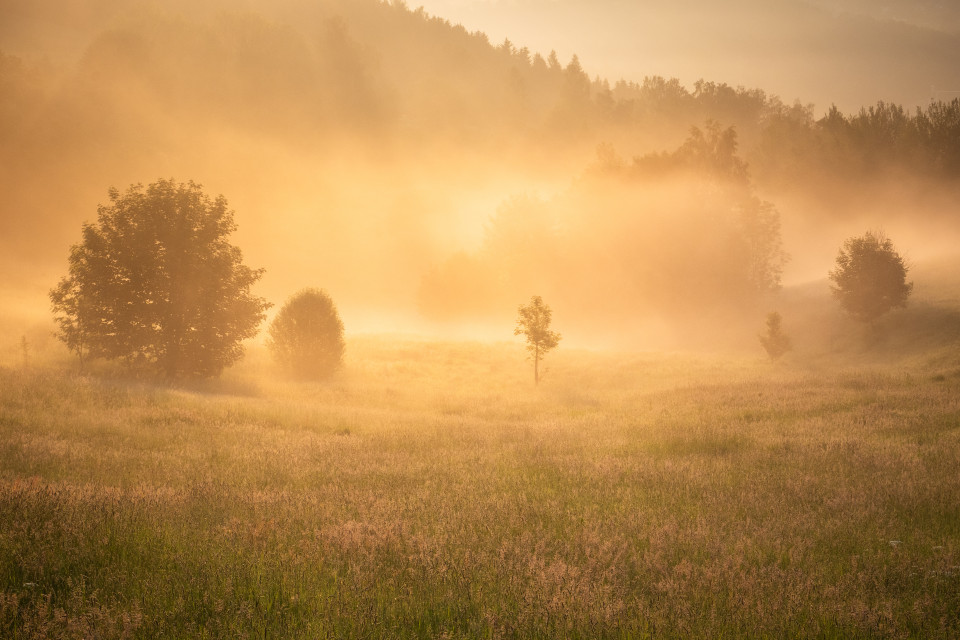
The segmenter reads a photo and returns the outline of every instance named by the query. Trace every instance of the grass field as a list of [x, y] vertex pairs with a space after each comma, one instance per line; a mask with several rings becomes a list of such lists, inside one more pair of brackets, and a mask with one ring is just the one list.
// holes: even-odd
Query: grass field
[[535, 389], [519, 346], [364, 339], [349, 341], [347, 370], [327, 385], [278, 382], [252, 362], [203, 387], [173, 389], [46, 369], [0, 369], [0, 636], [15, 638], [375, 637], [706, 638], [741, 637], [960, 637], [960, 358], [954, 349], [893, 364], [830, 365], [822, 360], [773, 364], [756, 357], [616, 355], [560, 349], [549, 357], [546, 381]]

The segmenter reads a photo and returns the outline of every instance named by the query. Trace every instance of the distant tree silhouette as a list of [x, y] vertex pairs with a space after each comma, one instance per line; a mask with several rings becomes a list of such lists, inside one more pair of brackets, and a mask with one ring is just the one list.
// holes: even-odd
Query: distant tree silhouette
[[561, 338], [560, 334], [549, 330], [552, 318], [552, 311], [543, 301], [540, 296], [532, 296], [529, 304], [520, 306], [517, 310], [519, 314], [514, 334], [526, 336], [527, 343], [526, 347], [534, 364], [535, 385], [540, 382], [539, 364], [545, 354], [557, 346]]
[[703, 219], [693, 227], [678, 228], [674, 231], [677, 242], [690, 246], [704, 237], [724, 239], [722, 260], [709, 258], [703, 251], [684, 264], [695, 264], [700, 260], [704, 271], [695, 278], [702, 282], [705, 275], [718, 284], [724, 278], [727, 284], [722, 287], [711, 285], [713, 293], [723, 289], [726, 297], [735, 290], [745, 300], [780, 289], [783, 267], [790, 258], [783, 248], [779, 213], [772, 203], [762, 200], [754, 194], [747, 163], [737, 155], [737, 132], [732, 127], [724, 128], [715, 122], [707, 122], [705, 130], [693, 127], [684, 143], [675, 152], [644, 155], [634, 158], [631, 165], [625, 165], [612, 149], [600, 147], [597, 170], [601, 175], [626, 177], [649, 189], [665, 178], [682, 177], [691, 191], [696, 191], [704, 213]]
[[759, 335], [760, 342], [772, 360], [776, 360], [792, 349], [791, 339], [782, 332], [782, 319], [779, 312], [774, 311], [769, 313], [766, 320], [766, 332]]
[[692, 127], [689, 136], [675, 154], [676, 159], [706, 175], [731, 182], [745, 184], [748, 180], [748, 171], [746, 163], [737, 155], [738, 137], [734, 127], [723, 128], [717, 121], [708, 121], [704, 131], [697, 127]]
[[548, 68], [547, 63], [543, 57], [540, 53], [535, 53], [530, 64], [535, 72], [541, 74], [545, 74]]
[[547, 62], [548, 68], [552, 71], [558, 72], [561, 71], [562, 67], [556, 52], [555, 50], [551, 50], [550, 54], [548, 55]]
[[198, 184], [161, 180], [145, 188], [137, 183], [121, 195], [116, 189], [109, 190], [110, 205], [98, 207], [98, 222], [82, 226], [83, 241], [70, 249], [69, 272], [50, 293], [59, 338], [83, 360], [85, 355], [120, 360], [135, 369], [151, 369], [171, 377], [200, 377], [216, 375], [243, 355], [241, 340], [254, 336], [269, 304], [248, 292], [264, 271], [243, 266], [241, 252], [227, 240], [236, 227], [223, 195], [211, 200]]
[[858, 320], [872, 324], [883, 314], [896, 307], [905, 307], [913, 285], [906, 282], [907, 267], [903, 259], [894, 248], [891, 240], [881, 233], [868, 232], [864, 235], [846, 240], [836, 259], [836, 268], [828, 273], [833, 283], [831, 289], [845, 311]]
[[733, 209], [737, 212], [736, 234], [734, 244], [737, 248], [737, 259], [731, 261], [735, 264], [741, 263], [740, 275], [750, 294], [775, 292], [780, 288], [783, 268], [789, 257], [783, 249], [780, 230], [779, 214], [771, 203], [763, 201], [754, 196], [744, 196]]
[[345, 346], [343, 335], [344, 326], [332, 300], [325, 291], [312, 288], [303, 290], [291, 297], [278, 313], [269, 328], [268, 346], [278, 364], [297, 377], [312, 379], [318, 379], [330, 376], [341, 366]]

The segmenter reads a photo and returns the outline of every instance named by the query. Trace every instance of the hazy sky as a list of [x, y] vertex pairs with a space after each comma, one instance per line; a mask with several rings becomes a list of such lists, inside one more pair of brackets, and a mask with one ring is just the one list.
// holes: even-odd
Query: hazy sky
[[[573, 339], [578, 315], [586, 336], [601, 307], [614, 330], [653, 336], [662, 330], [640, 328], [635, 316], [690, 312], [690, 302], [673, 291], [722, 291], [721, 285], [676, 286], [721, 273], [721, 258], [698, 272], [677, 255], [717, 256], [721, 249], [734, 257], [729, 273], [739, 273], [741, 253], [713, 242], [730, 234], [698, 222], [703, 209], [687, 201], [689, 187], [638, 186], [614, 201], [606, 184], [583, 185], [596, 166], [597, 144], [606, 143], [621, 159], [676, 150], [705, 115], [717, 112], [739, 126], [740, 156], [753, 163], [758, 193], [781, 213], [784, 247], [792, 256], [783, 274], [786, 285], [825, 278], [843, 238], [881, 227], [918, 260], [944, 247], [954, 251], [956, 194], [888, 147], [879, 154], [906, 175], [892, 181], [860, 167], [859, 149], [818, 152], [814, 130], [774, 130], [767, 140], [750, 101], [699, 106], [685, 110], [667, 98], [655, 109], [608, 120], [599, 103], [583, 102], [570, 75], [525, 67], [480, 41], [371, 0], [0, 0], [0, 52], [15, 55], [0, 61], [0, 164], [0, 272], [0, 325], [10, 309], [37, 322], [49, 321], [48, 290], [63, 273], [69, 249], [110, 188], [168, 178], [199, 181], [210, 195], [224, 194], [237, 213], [236, 242], [251, 267], [267, 269], [258, 291], [277, 304], [302, 287], [322, 287], [334, 297], [351, 331], [435, 330], [427, 321], [465, 327], [475, 337], [483, 320], [500, 340], [519, 301], [540, 293], [568, 318], [564, 334]], [[590, 75], [641, 81], [650, 74], [677, 78], [690, 89], [698, 79], [764, 89], [789, 103], [798, 98], [822, 114], [833, 102], [848, 114], [882, 99], [912, 106], [929, 102], [933, 89], [960, 89], [957, 11], [916, 0], [916, 12], [887, 0], [839, 0], [847, 13], [796, 0], [726, 0], [720, 9], [701, 0], [674, 0], [668, 5], [639, 0], [422, 0], [427, 12], [546, 55], [554, 48], [565, 65], [575, 52]], [[705, 231], [695, 241], [671, 225], [676, 220]], [[737, 211], [740, 204], [719, 203], [718, 211]], [[649, 248], [639, 252], [634, 238], [645, 238]]]
[[676, 77], [689, 87], [699, 78], [766, 90], [789, 102], [815, 103], [820, 114], [833, 104], [848, 112], [884, 99], [911, 107], [926, 104], [934, 97], [951, 99], [960, 93], [960, 6], [934, 0], [841, 0], [814, 2], [795, 0], [677, 0], [671, 3], [644, 0], [421, 0], [410, 4], [489, 35], [495, 43], [508, 36], [513, 43], [545, 54], [554, 48], [565, 63], [575, 52], [590, 75], [641, 81], [647, 75]]

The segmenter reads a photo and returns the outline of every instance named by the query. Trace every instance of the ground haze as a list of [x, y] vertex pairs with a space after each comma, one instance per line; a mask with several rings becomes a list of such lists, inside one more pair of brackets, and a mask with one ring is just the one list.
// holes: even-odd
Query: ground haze
[[[850, 638], [960, 638], [960, 118], [960, 12], [937, 0], [735, 0], [720, 7], [698, 0], [670, 4], [613, 0], [430, 0], [423, 9], [399, 0], [0, 0], [0, 638]], [[264, 320], [206, 295], [147, 285], [167, 272], [125, 256], [154, 255], [153, 264], [182, 266], [183, 244], [204, 234], [178, 210], [168, 212], [177, 233], [151, 237], [157, 216], [118, 217], [114, 242], [96, 244], [107, 270], [95, 271], [76, 248], [111, 196], [156, 184], [196, 184], [236, 223], [228, 254], [259, 271], [248, 289]], [[863, 323], [831, 296], [829, 276], [845, 243], [866, 234], [888, 237], [904, 260], [906, 304]], [[271, 358], [266, 330], [293, 296], [307, 290], [327, 295], [334, 361], [326, 372]], [[72, 268], [84, 278], [59, 311], [85, 316], [70, 327], [120, 346], [82, 363], [55, 338], [50, 292]], [[230, 335], [228, 367], [172, 367], [159, 376], [156, 335], [207, 360]], [[552, 311], [534, 347], [532, 363], [515, 331], [519, 307], [533, 299]], [[227, 275], [210, 277], [208, 292], [238, 290]], [[290, 324], [294, 336], [316, 319], [310, 311]], [[191, 263], [209, 266], [212, 253], [199, 244]], [[189, 285], [203, 274], [177, 268]]]

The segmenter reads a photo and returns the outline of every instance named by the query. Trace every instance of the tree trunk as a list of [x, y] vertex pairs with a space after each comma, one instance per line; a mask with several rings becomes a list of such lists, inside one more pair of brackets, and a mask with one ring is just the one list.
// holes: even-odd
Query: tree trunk
[[535, 370], [535, 385], [539, 385], [539, 377], [538, 366], [540, 357], [539, 350], [539, 346], [535, 346], [535, 356], [534, 360]]

